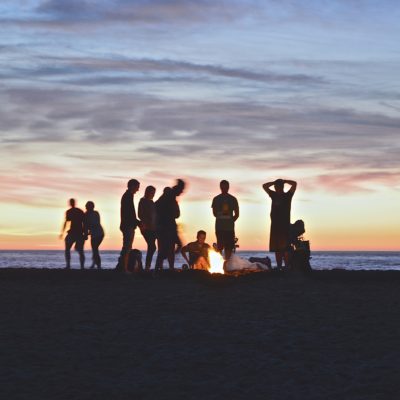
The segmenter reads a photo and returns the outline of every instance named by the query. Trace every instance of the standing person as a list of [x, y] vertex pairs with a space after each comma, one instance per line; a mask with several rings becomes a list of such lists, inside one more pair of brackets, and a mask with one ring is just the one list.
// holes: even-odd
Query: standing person
[[[182, 255], [190, 267], [192, 269], [209, 270], [210, 266], [208, 254], [209, 248], [210, 250], [210, 245], [205, 242], [206, 238], [206, 232], [202, 230], [197, 232], [197, 240], [186, 245], [182, 247], [181, 252]], [[187, 253], [190, 253], [188, 258]]]
[[156, 209], [157, 230], [158, 248], [158, 252], [156, 262], [156, 270], [163, 268], [163, 263], [164, 259], [168, 259], [169, 269], [174, 270], [175, 252], [175, 245], [178, 237], [176, 219], [180, 217], [180, 209], [176, 198], [182, 194], [185, 186], [184, 180], [178, 179], [176, 184], [173, 188], [167, 187], [165, 188], [163, 193], [155, 203]]
[[100, 220], [100, 216], [99, 212], [94, 210], [95, 206], [94, 202], [88, 201], [85, 206], [86, 208], [85, 219], [88, 232], [91, 237], [92, 257], [92, 264], [90, 268], [93, 269], [96, 265], [98, 269], [101, 269], [101, 258], [99, 252], [99, 247], [102, 242], [104, 238], [104, 231], [101, 225]]
[[141, 232], [147, 244], [147, 251], [145, 265], [145, 270], [150, 270], [153, 256], [156, 250], [156, 215], [155, 204], [153, 200], [156, 190], [155, 186], [147, 186], [145, 192], [144, 197], [142, 197], [139, 203], [138, 210], [138, 215], [141, 222]]
[[[289, 267], [290, 231], [290, 220], [291, 204], [292, 198], [296, 190], [297, 184], [295, 181], [289, 180], [278, 179], [273, 182], [264, 183], [263, 188], [271, 198], [272, 202], [270, 215], [271, 221], [269, 251], [275, 252], [275, 255], [278, 268], [282, 268], [282, 263], [284, 260], [285, 267]], [[284, 191], [284, 185], [287, 184], [291, 186], [287, 192]], [[273, 185], [275, 190], [270, 189]]]
[[70, 263], [71, 259], [70, 249], [75, 242], [75, 250], [79, 253], [80, 263], [80, 268], [84, 269], [85, 258], [84, 251], [84, 242], [87, 238], [87, 229], [85, 223], [85, 216], [84, 212], [80, 209], [76, 207], [76, 200], [72, 198], [68, 201], [71, 208], [67, 210], [65, 216], [65, 220], [60, 235], [60, 239], [62, 239], [68, 222], [70, 222], [70, 228], [65, 238], [65, 251], [66, 269], [70, 269], [71, 267]]
[[120, 214], [121, 218], [120, 227], [123, 237], [123, 244], [116, 269], [128, 273], [128, 263], [130, 251], [132, 250], [132, 246], [134, 239], [136, 227], [140, 225], [140, 221], [136, 218], [136, 212], [134, 204], [134, 194], [140, 189], [140, 183], [135, 179], [130, 179], [127, 184], [127, 189], [121, 199], [121, 205]]
[[235, 246], [235, 222], [239, 217], [239, 207], [237, 199], [228, 193], [229, 189], [229, 182], [223, 179], [220, 183], [221, 194], [217, 195], [212, 202], [212, 206], [213, 214], [216, 219], [215, 227], [217, 240], [217, 247], [219, 252], [224, 251], [224, 257], [226, 261], [229, 259]]

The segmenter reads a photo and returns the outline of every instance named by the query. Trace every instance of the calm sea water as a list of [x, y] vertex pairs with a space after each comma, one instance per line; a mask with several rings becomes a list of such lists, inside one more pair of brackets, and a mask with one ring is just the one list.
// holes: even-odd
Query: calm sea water
[[[338, 251], [334, 252], [330, 251], [316, 251], [312, 253], [311, 266], [315, 269], [330, 269], [337, 268], [353, 270], [400, 270], [400, 252], [380, 252]], [[0, 268], [63, 268], [65, 265], [63, 251], [10, 251], [0, 251]], [[114, 268], [117, 262], [119, 251], [101, 251], [103, 268]], [[246, 258], [253, 257], [265, 257], [266, 254], [271, 258], [273, 266], [275, 265], [274, 255], [270, 253], [264, 253], [251, 251], [241, 251], [237, 253], [240, 257]], [[77, 252], [72, 252], [72, 268], [79, 268], [79, 260]], [[86, 250], [86, 265], [88, 268], [91, 264], [91, 252]], [[181, 256], [177, 256], [175, 266], [179, 267], [183, 264], [183, 260]], [[155, 261], [154, 257], [153, 266]]]

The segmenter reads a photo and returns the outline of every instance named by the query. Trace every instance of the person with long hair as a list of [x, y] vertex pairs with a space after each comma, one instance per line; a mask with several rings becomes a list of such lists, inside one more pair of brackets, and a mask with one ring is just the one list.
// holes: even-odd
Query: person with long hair
[[156, 192], [156, 188], [150, 185], [146, 187], [144, 195], [140, 200], [138, 208], [138, 216], [142, 224], [140, 229], [143, 237], [147, 244], [147, 250], [145, 264], [145, 270], [150, 270], [153, 257], [156, 250], [156, 215], [155, 204], [153, 200]]
[[[264, 183], [263, 188], [270, 197], [272, 201], [270, 214], [271, 222], [270, 234], [269, 251], [275, 252], [275, 255], [278, 268], [282, 268], [282, 264], [284, 260], [285, 267], [289, 267], [290, 261], [289, 257], [290, 243], [290, 222], [291, 204], [292, 198], [296, 190], [297, 184], [295, 181], [289, 180], [278, 179], [273, 182]], [[285, 184], [290, 185], [290, 189], [285, 193], [284, 189]], [[274, 190], [270, 189], [274, 186]]]
[[104, 231], [101, 225], [100, 220], [100, 216], [99, 212], [94, 210], [95, 206], [94, 201], [88, 201], [85, 206], [86, 208], [85, 218], [88, 231], [88, 233], [91, 237], [92, 258], [92, 262], [91, 269], [95, 268], [96, 265], [98, 269], [101, 269], [101, 259], [99, 251], [99, 247], [102, 242], [104, 238]]

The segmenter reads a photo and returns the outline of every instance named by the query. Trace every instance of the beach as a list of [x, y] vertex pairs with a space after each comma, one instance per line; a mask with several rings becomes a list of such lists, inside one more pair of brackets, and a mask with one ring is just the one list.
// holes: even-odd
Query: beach
[[193, 399], [250, 398], [278, 399], [397, 399], [400, 388], [398, 376], [399, 355], [400, 271], [315, 271], [307, 275], [296, 273], [255, 273], [239, 277], [212, 275], [198, 271], [163, 273], [155, 278], [151, 275], [123, 275], [110, 271], [27, 269], [0, 269], [0, 302], [2, 321], [0, 348], [1, 355], [0, 394], [2, 399]]

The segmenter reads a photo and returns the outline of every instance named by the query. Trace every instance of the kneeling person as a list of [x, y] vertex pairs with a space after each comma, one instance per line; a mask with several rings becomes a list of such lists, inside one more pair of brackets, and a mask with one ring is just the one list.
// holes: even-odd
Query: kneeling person
[[[210, 266], [209, 264], [208, 251], [211, 245], [205, 243], [206, 235], [206, 231], [200, 230], [197, 234], [197, 240], [188, 244], [181, 249], [181, 253], [183, 257], [189, 265], [191, 269], [195, 269], [208, 270]], [[187, 253], [190, 253], [188, 258]]]

